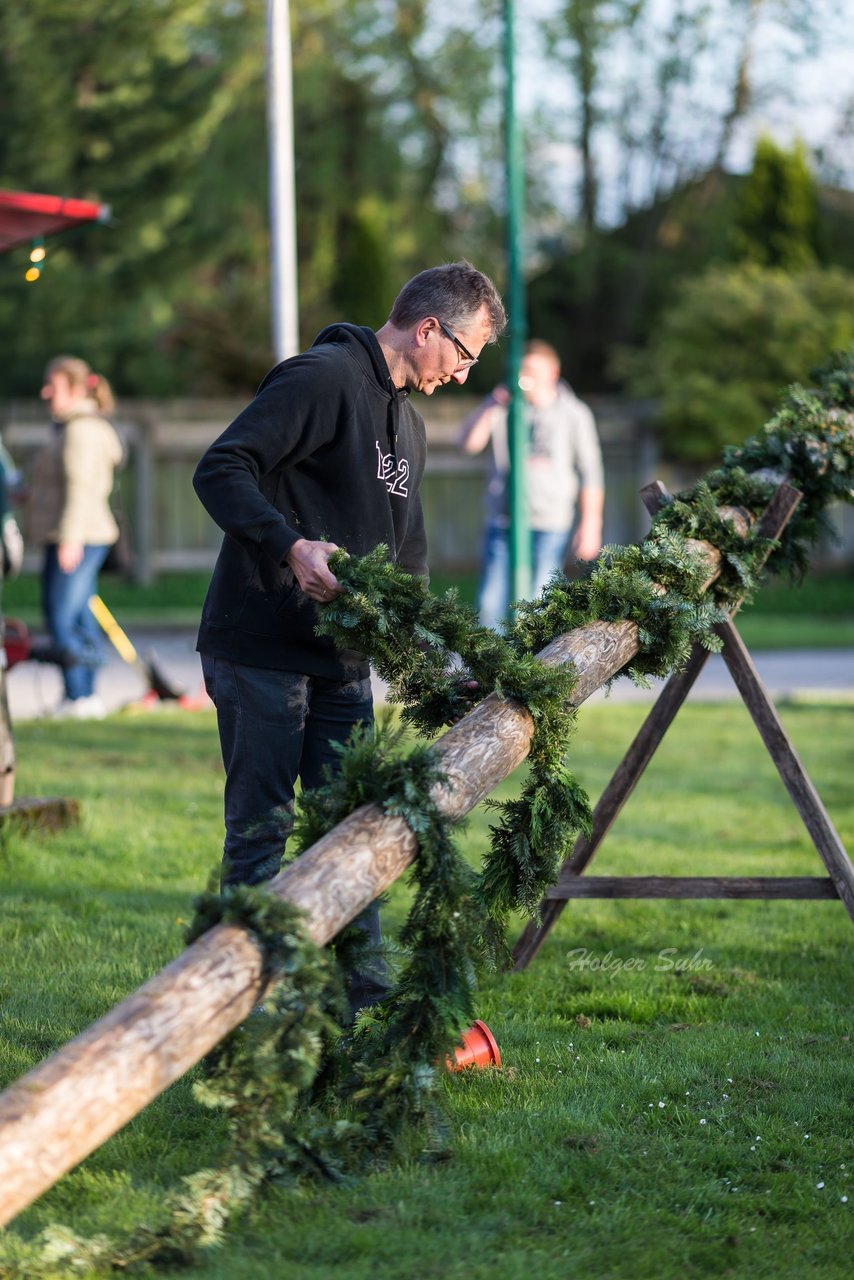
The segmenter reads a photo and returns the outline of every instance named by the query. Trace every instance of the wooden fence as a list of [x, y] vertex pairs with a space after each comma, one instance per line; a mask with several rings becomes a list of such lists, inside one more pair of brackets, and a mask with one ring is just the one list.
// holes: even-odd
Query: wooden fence
[[[120, 495], [136, 557], [135, 577], [144, 582], [161, 572], [211, 568], [222, 536], [196, 499], [190, 480], [201, 453], [244, 406], [240, 401], [121, 401], [116, 421], [127, 448], [129, 462], [119, 478]], [[486, 454], [473, 458], [462, 455], [454, 443], [461, 424], [477, 401], [448, 392], [444, 398], [420, 399], [418, 408], [426, 417], [429, 445], [427, 470], [422, 490], [433, 572], [472, 571], [479, 565], [484, 493], [487, 471]], [[594, 404], [604, 452], [606, 476], [605, 539], [617, 545], [635, 541], [644, 534], [649, 524], [637, 499], [637, 490], [656, 473], [655, 439], [645, 427], [641, 407], [610, 398]], [[47, 438], [50, 429], [40, 405], [14, 401], [0, 407], [0, 430], [5, 444], [25, 478], [35, 452]], [[36, 548], [28, 549], [25, 566], [33, 570], [39, 561]]]

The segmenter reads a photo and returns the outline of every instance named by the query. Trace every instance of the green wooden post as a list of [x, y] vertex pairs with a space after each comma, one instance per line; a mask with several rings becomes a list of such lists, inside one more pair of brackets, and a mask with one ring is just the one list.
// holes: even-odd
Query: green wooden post
[[524, 400], [519, 385], [519, 373], [526, 334], [526, 305], [522, 247], [524, 220], [524, 164], [521, 134], [517, 118], [515, 100], [515, 0], [504, 0], [505, 36], [505, 129], [507, 208], [507, 234], [509, 335], [507, 367], [507, 386], [511, 396], [508, 412], [508, 426], [510, 469], [508, 483], [511, 599], [521, 599], [529, 595], [531, 577], [531, 554], [525, 480], [527, 441]]

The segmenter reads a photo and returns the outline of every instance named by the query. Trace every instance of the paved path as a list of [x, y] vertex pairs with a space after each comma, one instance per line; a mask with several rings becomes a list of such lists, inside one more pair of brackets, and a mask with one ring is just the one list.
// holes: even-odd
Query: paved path
[[[854, 698], [854, 649], [815, 651], [762, 652], [754, 656], [761, 676], [773, 697], [777, 699], [798, 694], [826, 694]], [[171, 681], [195, 697], [204, 693], [199, 658], [194, 649], [195, 635], [190, 631], [130, 629], [131, 637], [141, 656], [155, 652], [158, 664]], [[13, 722], [47, 715], [61, 698], [61, 683], [57, 669], [30, 662], [17, 665], [8, 675], [8, 691]], [[140, 698], [148, 691], [145, 673], [124, 663], [110, 645], [105, 645], [106, 664], [99, 674], [98, 689], [109, 711], [115, 711]], [[734, 698], [738, 695], [720, 656], [712, 655], [690, 696], [708, 701]], [[629, 680], [621, 679], [609, 695], [612, 701], [653, 701], [663, 683], [648, 691], [636, 689]], [[590, 701], [602, 700], [606, 695], [600, 689]], [[383, 697], [382, 683], [376, 682], [377, 699]]]
[[[801, 694], [830, 694], [854, 698], [854, 649], [833, 649], [829, 650], [798, 650], [757, 652], [753, 657], [761, 679], [775, 700]], [[739, 698], [738, 693], [722, 657], [712, 654], [690, 693], [691, 698], [712, 701]], [[655, 681], [653, 690], [638, 690], [629, 680], [621, 679], [608, 696], [600, 689], [589, 701], [597, 701], [607, 697], [621, 701], [653, 701], [665, 681]]]
[[[172, 630], [152, 631], [128, 628], [128, 633], [141, 659], [154, 656], [158, 667], [177, 688], [195, 697], [203, 694], [203, 683], [199, 657], [195, 650], [195, 632]], [[52, 666], [29, 661], [15, 665], [6, 678], [12, 722], [48, 716], [62, 698], [62, 682], [58, 669]], [[97, 689], [109, 712], [116, 711], [144, 697], [149, 687], [143, 664], [132, 666], [123, 661], [113, 647], [105, 639], [104, 646], [105, 665], [98, 672]]]

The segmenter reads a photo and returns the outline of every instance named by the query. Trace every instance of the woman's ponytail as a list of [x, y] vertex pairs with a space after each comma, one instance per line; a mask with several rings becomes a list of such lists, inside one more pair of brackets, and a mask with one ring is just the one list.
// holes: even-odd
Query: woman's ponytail
[[58, 372], [65, 376], [72, 387], [84, 389], [88, 398], [94, 400], [99, 410], [107, 416], [115, 410], [115, 399], [111, 386], [105, 377], [94, 372], [89, 364], [81, 358], [63, 355], [54, 358], [49, 363], [46, 370], [46, 377]]

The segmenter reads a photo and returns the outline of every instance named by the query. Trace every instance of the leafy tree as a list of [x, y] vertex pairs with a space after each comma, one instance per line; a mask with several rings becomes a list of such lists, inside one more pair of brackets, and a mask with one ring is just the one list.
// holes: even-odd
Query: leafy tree
[[[608, 351], [616, 344], [639, 346], [646, 342], [681, 277], [703, 271], [712, 261], [733, 259], [733, 197], [741, 179], [725, 171], [759, 103], [766, 118], [792, 112], [792, 71], [813, 64], [832, 43], [850, 39], [850, 28], [830, 0], [736, 0], [561, 0], [548, 27], [548, 51], [569, 109], [551, 113], [540, 135], [543, 156], [538, 165], [552, 191], [572, 177], [576, 215], [556, 234], [554, 216], [543, 224], [542, 257], [529, 289], [531, 331], [542, 333], [560, 349], [569, 378], [583, 391], [613, 390], [616, 382]], [[845, 230], [851, 223], [840, 208], [841, 234], [832, 250], [823, 225], [828, 262], [845, 261]], [[787, 30], [785, 48], [779, 43], [779, 29]]]
[[816, 264], [818, 257], [818, 214], [816, 186], [803, 144], [799, 142], [788, 151], [766, 136], [757, 141], [752, 169], [740, 190], [733, 233], [733, 245], [740, 259], [766, 267], [777, 267], [795, 272]]
[[[834, 0], [669, 0], [555, 0], [544, 26], [546, 53], [571, 105], [565, 113], [551, 113], [552, 128], [541, 141], [555, 155], [554, 141], [571, 145], [562, 152], [579, 175], [578, 209], [584, 228], [617, 226], [635, 210], [665, 204], [668, 196], [705, 175], [721, 173], [732, 160], [732, 150], [759, 104], [765, 119], [793, 118], [793, 74], [810, 65], [818, 72], [824, 53], [850, 40], [850, 24]], [[834, 121], [827, 119], [823, 163], [840, 147], [833, 134]], [[780, 29], [786, 30], [786, 43], [780, 42]], [[544, 78], [543, 94], [553, 81]]]
[[750, 266], [716, 267], [680, 285], [675, 304], [665, 311], [647, 347], [641, 352], [623, 352], [619, 362], [634, 394], [659, 398], [658, 417], [665, 449], [673, 457], [694, 462], [717, 459], [724, 444], [741, 442], [770, 416], [783, 388], [794, 381], [807, 381], [812, 369], [826, 359], [829, 351], [846, 348], [854, 339], [854, 274], [837, 269], [813, 269], [792, 275], [778, 269]]
[[50, 243], [44, 279], [34, 286], [24, 286], [16, 254], [4, 259], [0, 328], [9, 360], [4, 369], [8, 388], [23, 391], [36, 385], [45, 357], [64, 347], [81, 352], [126, 388], [158, 393], [190, 376], [191, 364], [183, 351], [166, 343], [179, 310], [216, 259], [251, 271], [263, 247], [263, 224], [250, 213], [264, 202], [264, 172], [252, 163], [263, 146], [263, 115], [251, 110], [264, 60], [261, 0], [224, 6], [212, 0], [76, 1], [11, 0], [0, 10], [0, 41], [5, 52], [0, 89], [4, 127], [0, 148], [0, 183], [13, 188], [47, 191], [102, 200], [112, 206], [116, 223], [108, 229], [91, 228]]
[[[23, 284], [24, 250], [0, 260], [0, 332], [6, 357], [0, 374], [0, 391], [27, 394], [37, 385], [45, 359], [60, 348], [78, 351], [111, 377], [122, 391], [149, 394], [251, 389], [270, 362], [264, 0], [7, 0], [0, 10], [0, 186], [95, 198], [113, 206], [115, 226], [82, 230], [50, 242], [45, 276], [35, 287]], [[336, 317], [376, 324], [384, 319], [395, 289], [412, 270], [465, 252], [490, 270], [500, 258], [494, 181], [475, 182], [483, 135], [490, 150], [499, 125], [488, 113], [497, 28], [489, 23], [494, 0], [474, 0], [461, 15], [448, 14], [436, 0], [302, 0], [292, 8], [301, 328], [303, 342]]]

